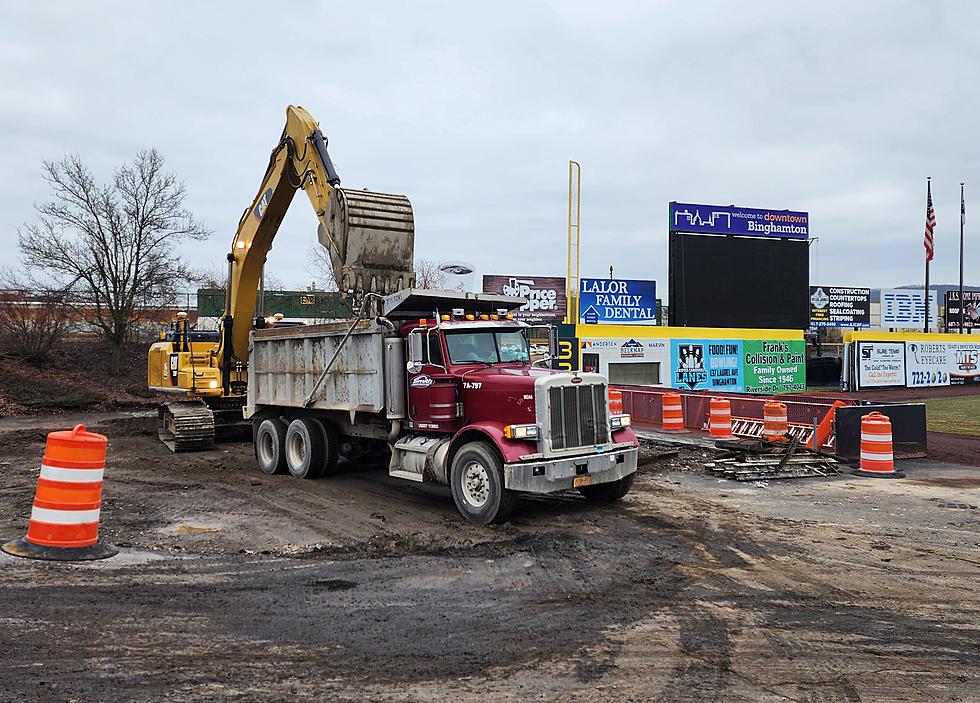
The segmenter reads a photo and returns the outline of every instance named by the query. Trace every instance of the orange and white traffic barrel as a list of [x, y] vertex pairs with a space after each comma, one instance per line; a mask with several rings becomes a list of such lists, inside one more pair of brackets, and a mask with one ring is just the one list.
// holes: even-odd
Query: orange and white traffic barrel
[[609, 388], [608, 392], [609, 414], [612, 415], [619, 415], [623, 414], [623, 404], [622, 391]]
[[663, 394], [662, 399], [662, 428], [664, 432], [677, 433], [682, 433], [688, 431], [685, 426], [681, 394], [671, 392]]
[[878, 412], [872, 412], [862, 417], [861, 426], [860, 461], [860, 469], [851, 473], [856, 475], [879, 478], [901, 478], [905, 476], [903, 472], [896, 471], [894, 464], [892, 429], [890, 418]]
[[76, 425], [72, 430], [48, 433], [26, 537], [8, 542], [2, 546], [3, 551], [17, 556], [56, 560], [87, 560], [105, 558], [115, 554], [119, 551], [110, 545], [100, 542], [98, 534], [107, 443], [106, 436], [86, 431], [85, 425]]
[[771, 442], [786, 442], [788, 430], [788, 417], [786, 404], [778, 401], [769, 401], [764, 404], [764, 419], [763, 438]]
[[709, 404], [709, 435], [714, 438], [719, 439], [727, 439], [732, 437], [732, 422], [730, 400], [723, 398], [711, 398]]

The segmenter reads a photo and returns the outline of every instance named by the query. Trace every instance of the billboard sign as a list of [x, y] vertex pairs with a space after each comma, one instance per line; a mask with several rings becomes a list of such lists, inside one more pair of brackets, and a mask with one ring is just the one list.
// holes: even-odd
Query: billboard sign
[[529, 302], [514, 312], [515, 319], [531, 324], [557, 324], [565, 318], [567, 306], [565, 277], [494, 275], [483, 275], [483, 292], [527, 298]]
[[[980, 328], [980, 291], [963, 291], [965, 318], [962, 325], [964, 329]], [[946, 292], [944, 300], [947, 327], [951, 329], [959, 329], [961, 325], [961, 310], [958, 288]]]
[[[911, 289], [881, 289], [881, 303], [880, 326], [884, 328], [919, 328], [925, 326], [925, 308], [923, 291]], [[938, 296], [936, 290], [929, 290], [929, 315], [930, 325], [938, 325]]]
[[904, 386], [906, 381], [905, 360], [905, 342], [857, 342], [857, 358], [858, 382], [859, 388], [898, 386]]
[[821, 286], [810, 286], [810, 327], [815, 328], [819, 327], [870, 328], [870, 288], [852, 288]]
[[905, 385], [909, 387], [922, 387], [945, 386], [950, 385], [948, 354], [949, 350], [947, 344], [934, 342], [917, 342], [906, 342], [905, 367]]
[[742, 358], [742, 340], [673, 339], [671, 343], [671, 383], [672, 387], [694, 390], [702, 389], [735, 392], [743, 392]]
[[657, 325], [656, 281], [613, 279], [598, 279], [584, 278], [580, 280], [579, 299], [579, 323], [584, 324], [616, 324]]
[[669, 207], [669, 226], [671, 231], [680, 232], [781, 238], [800, 239], [809, 239], [809, 218], [807, 212], [750, 208], [733, 206], [724, 206], [670, 202]]
[[746, 393], [773, 394], [806, 391], [806, 361], [805, 342], [801, 340], [771, 341], [767, 340], [746, 340], [742, 342], [744, 357], [744, 389]]

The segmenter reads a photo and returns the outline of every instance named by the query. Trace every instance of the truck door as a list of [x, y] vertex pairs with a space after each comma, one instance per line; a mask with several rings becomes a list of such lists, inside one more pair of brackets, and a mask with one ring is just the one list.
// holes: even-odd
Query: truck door
[[440, 334], [432, 330], [416, 330], [411, 333], [411, 337], [419, 335], [418, 340], [410, 338], [408, 348], [410, 357], [421, 351], [421, 358], [410, 358], [410, 367], [406, 377], [408, 402], [408, 417], [415, 427], [420, 429], [453, 430], [459, 418], [459, 404], [458, 389], [455, 379], [448, 374], [445, 366]]

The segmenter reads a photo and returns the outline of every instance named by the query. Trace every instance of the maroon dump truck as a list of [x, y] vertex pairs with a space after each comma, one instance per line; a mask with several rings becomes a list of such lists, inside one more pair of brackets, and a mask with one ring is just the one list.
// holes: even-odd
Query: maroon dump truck
[[530, 349], [531, 326], [515, 320], [509, 312], [524, 303], [524, 299], [504, 296], [412, 289], [376, 299], [372, 314], [355, 322], [253, 330], [245, 417], [252, 421], [256, 456], [262, 472], [312, 479], [335, 472], [342, 457], [352, 464], [381, 450], [391, 452], [389, 474], [400, 479], [449, 485], [458, 510], [472, 523], [485, 524], [506, 519], [519, 493], [550, 493], [576, 489], [588, 499], [601, 502], [617, 500], [629, 492], [637, 466], [637, 442], [627, 414], [610, 414], [605, 377], [594, 373], [560, 372], [547, 368], [548, 359], [532, 360]]

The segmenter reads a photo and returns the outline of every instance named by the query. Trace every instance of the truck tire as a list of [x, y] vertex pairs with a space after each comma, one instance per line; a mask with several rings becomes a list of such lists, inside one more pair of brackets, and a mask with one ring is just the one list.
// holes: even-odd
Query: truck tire
[[322, 425], [313, 418], [299, 418], [291, 421], [286, 432], [285, 443], [285, 453], [286, 463], [289, 473], [296, 478], [309, 479], [319, 478], [325, 471], [327, 458], [327, 437]]
[[577, 489], [585, 498], [592, 502], [601, 503], [613, 502], [622, 498], [630, 491], [636, 474], [634, 472], [616, 481], [589, 486], [584, 486]]
[[340, 436], [334, 425], [329, 420], [313, 420], [320, 428], [324, 442], [324, 460], [323, 469], [320, 475], [332, 475], [338, 473], [338, 466], [341, 445]]
[[480, 525], [504, 521], [512, 512], [516, 504], [516, 493], [505, 488], [502, 462], [493, 446], [485, 442], [472, 442], [462, 446], [454, 456], [451, 469], [450, 483], [454, 501], [459, 511], [469, 522]]
[[287, 431], [287, 425], [283, 420], [276, 418], [262, 420], [255, 428], [253, 441], [256, 459], [262, 472], [267, 475], [282, 474], [287, 472], [285, 453], [285, 442]]

